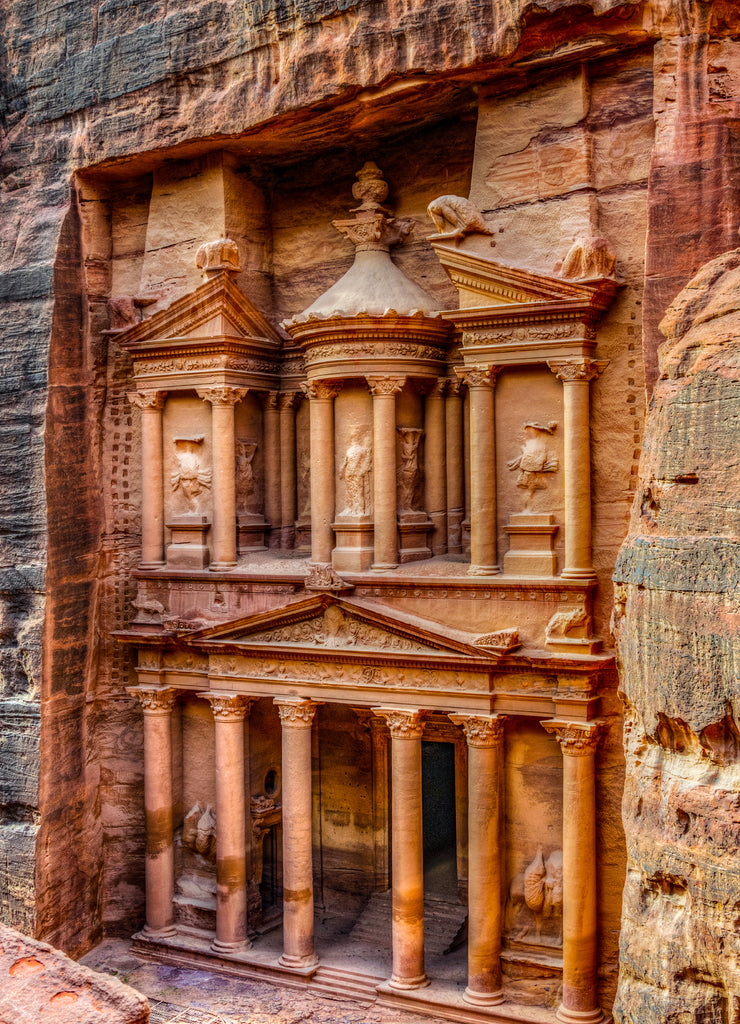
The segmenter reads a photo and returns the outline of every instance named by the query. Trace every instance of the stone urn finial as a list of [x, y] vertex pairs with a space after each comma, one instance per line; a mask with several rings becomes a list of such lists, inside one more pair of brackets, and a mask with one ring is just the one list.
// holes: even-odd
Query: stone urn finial
[[356, 174], [357, 181], [352, 185], [352, 192], [354, 199], [360, 202], [360, 206], [353, 208], [350, 212], [362, 214], [364, 213], [371, 214], [378, 212], [390, 213], [381, 203], [387, 198], [389, 189], [388, 184], [385, 180], [382, 172], [373, 161], [367, 161]]
[[203, 278], [208, 279], [218, 273], [224, 272], [237, 273], [241, 271], [238, 246], [234, 241], [228, 238], [220, 238], [201, 245], [196, 253], [196, 266], [203, 271]]

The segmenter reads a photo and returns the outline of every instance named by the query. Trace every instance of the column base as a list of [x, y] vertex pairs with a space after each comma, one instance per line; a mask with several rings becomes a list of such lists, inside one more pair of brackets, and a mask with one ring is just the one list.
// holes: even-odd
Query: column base
[[226, 571], [235, 568], [238, 563], [235, 561], [221, 561], [217, 562], [211, 562], [208, 567], [210, 571]]
[[240, 941], [226, 942], [216, 939], [211, 944], [211, 950], [216, 953], [226, 954], [240, 952], [250, 949], [252, 945], [250, 941], [246, 938]]
[[504, 1002], [504, 995], [502, 989], [492, 992], [479, 992], [467, 987], [463, 995], [463, 1000], [470, 1004], [478, 1006], [490, 1006], [500, 1004]]
[[375, 563], [370, 566], [372, 571], [380, 572], [394, 569], [398, 567], [398, 563]]
[[314, 954], [307, 955], [301, 957], [283, 953], [279, 959], [278, 962], [281, 967], [304, 972], [311, 970], [319, 966], [319, 958]]
[[471, 565], [467, 571], [467, 575], [472, 576], [487, 576], [500, 574], [501, 571], [499, 566], [495, 565], [491, 566], [487, 566]]
[[165, 568], [166, 563], [163, 559], [162, 561], [143, 561], [138, 564], [138, 569], [143, 570], [153, 570]]
[[154, 928], [145, 924], [140, 933], [145, 938], [154, 940], [174, 938], [177, 932], [176, 926], [173, 924], [165, 926], [161, 928]]
[[597, 577], [594, 570], [591, 568], [577, 569], [579, 568], [573, 568], [569, 569], [563, 569], [561, 576], [562, 579], [578, 580], [585, 581], [595, 581]]
[[389, 988], [401, 991], [405, 991], [422, 988], [429, 985], [431, 980], [424, 973], [412, 978], [400, 978], [393, 974], [388, 984]]
[[606, 1016], [600, 1008], [584, 1011], [571, 1010], [561, 1004], [556, 1013], [556, 1018], [564, 1024], [599, 1024], [606, 1019]]

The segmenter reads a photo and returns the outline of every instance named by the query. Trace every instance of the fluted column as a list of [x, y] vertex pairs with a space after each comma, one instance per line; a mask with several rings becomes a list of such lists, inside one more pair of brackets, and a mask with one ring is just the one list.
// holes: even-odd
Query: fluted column
[[504, 840], [502, 831], [503, 725], [506, 717], [498, 715], [455, 714], [449, 716], [452, 721], [463, 726], [468, 746], [468, 891], [469, 921], [468, 954], [468, 983], [463, 999], [477, 1005], [495, 1005], [503, 1001], [501, 964], [500, 960], [502, 924], [501, 907]]
[[597, 986], [597, 912], [595, 754], [602, 730], [600, 723], [572, 723], [552, 720], [543, 722], [543, 728], [557, 736], [563, 754], [563, 998], [556, 1017], [566, 1024], [597, 1024], [604, 1016], [598, 1005]]
[[423, 828], [422, 813], [421, 737], [423, 732], [425, 712], [418, 709], [396, 708], [373, 708], [374, 713], [386, 719], [391, 734], [392, 824], [392, 897], [393, 917], [392, 932], [393, 966], [390, 987], [403, 990], [419, 988], [428, 984], [424, 966]]
[[172, 753], [171, 730], [172, 714], [176, 692], [168, 687], [127, 687], [129, 694], [138, 698], [143, 710], [144, 726], [144, 799], [146, 823], [145, 883], [146, 893], [146, 923], [143, 932], [153, 938], [165, 938], [175, 934], [173, 901], [174, 895], [173, 808]]
[[425, 509], [432, 522], [431, 545], [433, 556], [447, 552], [447, 493], [445, 427], [445, 393], [447, 384], [446, 380], [442, 379], [434, 382], [424, 399], [424, 481]]
[[334, 538], [332, 526], [335, 502], [334, 400], [340, 388], [339, 384], [323, 381], [310, 381], [301, 385], [310, 402], [310, 480], [311, 502], [311, 561], [315, 564], [327, 566], [331, 563]]
[[448, 378], [445, 396], [445, 439], [446, 461], [447, 536], [447, 549], [449, 553], [460, 553], [462, 549], [462, 524], [465, 512], [464, 499], [464, 448], [463, 403], [460, 380]]
[[563, 384], [565, 544], [565, 557], [562, 578], [589, 579], [595, 577], [592, 562], [591, 522], [590, 443], [590, 410], [589, 395], [590, 381], [598, 376], [608, 363], [585, 359], [548, 361], [548, 366]]
[[314, 968], [318, 963], [314, 948], [314, 911], [312, 849], [312, 791], [311, 726], [317, 705], [314, 701], [298, 698], [278, 697], [273, 700], [279, 711], [282, 727], [282, 815], [283, 837], [283, 953], [279, 961], [283, 966], [304, 970]]
[[245, 949], [251, 945], [247, 938], [246, 812], [244, 739], [244, 720], [254, 699], [239, 695], [205, 692], [198, 695], [210, 701], [215, 724], [217, 887], [216, 938], [212, 945], [214, 952], [227, 952]]
[[295, 411], [299, 396], [296, 392], [280, 393], [280, 466], [281, 480], [280, 484], [281, 502], [281, 534], [280, 547], [286, 549], [294, 547], [297, 497]]
[[128, 397], [129, 402], [141, 410], [142, 472], [142, 559], [140, 565], [141, 569], [158, 568], [165, 564], [164, 545], [163, 439], [162, 415], [167, 393], [161, 390], [152, 392], [130, 393]]
[[215, 572], [236, 566], [237, 545], [236, 526], [235, 440], [234, 407], [247, 393], [247, 389], [227, 386], [197, 389], [198, 396], [210, 403], [212, 408], [212, 441], [213, 463], [212, 493], [213, 501], [213, 556], [209, 568]]
[[374, 562], [372, 568], [378, 570], [393, 568], [398, 564], [398, 552], [396, 458], [396, 394], [401, 391], [405, 382], [405, 377], [386, 376], [366, 377], [373, 399], [373, 508], [374, 530]]
[[264, 500], [265, 518], [269, 525], [268, 546], [273, 548], [279, 546], [281, 539], [281, 495], [280, 472], [280, 446], [279, 393], [275, 391], [265, 393], [263, 400], [263, 440], [265, 492]]
[[473, 575], [491, 575], [499, 572], [496, 555], [496, 511], [494, 393], [495, 381], [498, 370], [494, 367], [473, 367], [456, 370], [458, 376], [467, 383], [470, 397], [471, 525], [471, 559], [468, 574]]

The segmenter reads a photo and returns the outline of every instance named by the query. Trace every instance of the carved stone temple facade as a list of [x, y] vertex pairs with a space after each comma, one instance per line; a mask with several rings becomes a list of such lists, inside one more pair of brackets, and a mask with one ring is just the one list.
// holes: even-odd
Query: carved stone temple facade
[[[141, 548], [129, 570], [132, 614], [113, 640], [132, 661], [127, 719], [143, 727], [145, 926], [135, 935], [135, 951], [160, 962], [208, 968], [384, 1002], [455, 1020], [601, 1021], [612, 1003], [624, 858], [619, 822], [621, 726], [613, 651], [608, 648], [608, 579], [616, 541], [607, 510], [626, 487], [608, 471], [616, 443], [631, 448], [633, 425], [622, 367], [630, 360], [628, 323], [635, 296], [606, 241], [587, 229], [562, 239], [560, 265], [547, 273], [498, 256], [497, 227], [472, 200], [455, 194], [430, 197], [429, 220], [393, 214], [403, 203], [403, 188], [370, 159], [358, 169], [348, 194], [321, 209], [322, 216], [348, 205], [314, 259], [327, 287], [278, 321], [244, 271], [250, 251], [226, 234], [201, 241], [178, 297], [154, 294], [141, 315], [132, 304], [106, 335], [120, 352], [130, 425], [129, 474], [140, 482]], [[422, 234], [411, 266], [400, 258], [414, 228]], [[167, 247], [156, 256], [159, 276], [169, 274]]]

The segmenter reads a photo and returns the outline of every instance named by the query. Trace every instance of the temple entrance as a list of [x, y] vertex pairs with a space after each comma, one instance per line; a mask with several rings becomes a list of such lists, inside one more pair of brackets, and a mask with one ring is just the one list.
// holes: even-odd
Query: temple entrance
[[452, 742], [422, 742], [422, 787], [424, 886], [425, 895], [457, 902], [456, 816], [455, 811], [455, 748]]

